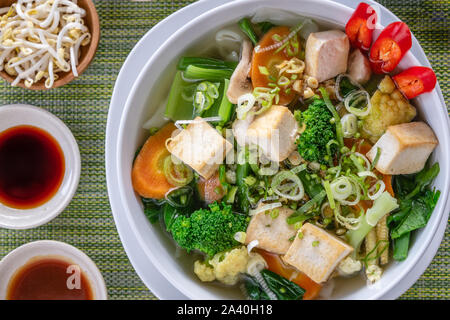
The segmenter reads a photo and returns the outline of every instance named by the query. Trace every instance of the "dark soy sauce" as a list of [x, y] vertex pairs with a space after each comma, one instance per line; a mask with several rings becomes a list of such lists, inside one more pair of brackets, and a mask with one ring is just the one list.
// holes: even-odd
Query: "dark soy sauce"
[[65, 164], [64, 155], [61, 148], [56, 140], [47, 132], [39, 128], [32, 126], [24, 125], [10, 128], [0, 133], [0, 202], [9, 207], [20, 209], [28, 209], [37, 207], [45, 203], [53, 197], [61, 185], [64, 176], [65, 168]]

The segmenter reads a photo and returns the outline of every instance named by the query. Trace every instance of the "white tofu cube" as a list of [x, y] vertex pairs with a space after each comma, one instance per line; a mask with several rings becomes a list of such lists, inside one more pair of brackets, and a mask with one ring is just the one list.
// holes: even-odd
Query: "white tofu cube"
[[346, 72], [350, 46], [348, 38], [344, 32], [337, 30], [330, 30], [321, 32], [311, 33], [308, 38], [306, 44], [305, 52], [306, 74], [315, 77], [320, 82], [330, 79], [338, 75]]
[[305, 223], [299, 231], [302, 237], [297, 236], [287, 252], [283, 259], [286, 263], [293, 266], [304, 273], [314, 281], [320, 283], [326, 282], [338, 264], [354, 250], [351, 246], [321, 228], [309, 223]]
[[285, 160], [296, 148], [295, 142], [298, 135], [298, 123], [295, 119], [291, 111], [286, 106], [273, 105], [271, 108], [262, 114], [257, 116], [247, 129], [247, 141], [248, 143], [257, 145], [262, 151], [266, 157], [275, 162], [279, 162]]
[[428, 158], [438, 143], [438, 141], [431, 128], [423, 122], [411, 122], [388, 127], [387, 131], [381, 137], [367, 154], [368, 159], [373, 162], [377, 153], [377, 149], [380, 148], [380, 156], [375, 166], [376, 169], [383, 174], [395, 175], [402, 174], [410, 174], [415, 173], [423, 169]]
[[371, 77], [372, 73], [369, 60], [359, 49], [355, 49], [350, 55], [348, 59], [348, 68], [347, 72], [353, 80], [361, 84], [365, 84]]
[[232, 148], [232, 144], [225, 139], [210, 125], [200, 117], [196, 117], [193, 123], [191, 123], [177, 135], [171, 139], [167, 146], [168, 151], [183, 162], [188, 165], [204, 178], [207, 179], [212, 176], [223, 162], [226, 155]]
[[295, 237], [296, 231], [292, 225], [287, 224], [286, 220], [294, 211], [288, 208], [279, 207], [273, 210], [278, 210], [278, 216], [275, 218], [271, 218], [270, 211], [260, 212], [252, 217], [246, 232], [246, 245], [255, 240], [258, 240], [258, 245], [255, 247], [277, 254], [285, 254], [292, 243], [292, 238]]

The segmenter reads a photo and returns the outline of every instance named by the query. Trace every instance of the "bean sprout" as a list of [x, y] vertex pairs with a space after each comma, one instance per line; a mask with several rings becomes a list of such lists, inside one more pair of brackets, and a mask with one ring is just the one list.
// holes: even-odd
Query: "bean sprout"
[[58, 77], [57, 72], [72, 72], [74, 76], [78, 77], [77, 67], [79, 63], [80, 53], [80, 46], [87, 46], [91, 40], [91, 35], [83, 20], [86, 15], [85, 10], [79, 7], [76, 0], [19, 0], [8, 8], [0, 8], [0, 29], [0, 71], [4, 70], [11, 76], [17, 77], [12, 83], [13, 87], [23, 80], [26, 86], [30, 87], [44, 78], [45, 88], [52, 88]]

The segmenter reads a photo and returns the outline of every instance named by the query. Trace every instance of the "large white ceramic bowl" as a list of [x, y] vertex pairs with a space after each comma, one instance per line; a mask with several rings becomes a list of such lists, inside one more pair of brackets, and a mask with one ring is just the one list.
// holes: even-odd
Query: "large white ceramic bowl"
[[[171, 284], [188, 297], [194, 299], [229, 299], [242, 297], [239, 292], [216, 286], [200, 283], [192, 271], [192, 260], [178, 258], [173, 243], [158, 225], [151, 225], [145, 216], [139, 198], [133, 191], [130, 174], [135, 151], [145, 140], [147, 133], [141, 127], [147, 119], [152, 118], [153, 126], [161, 126], [165, 121], [162, 116], [161, 102], [167, 94], [174, 73], [177, 60], [185, 52], [197, 45], [201, 45], [201, 41], [207, 35], [223, 26], [236, 22], [242, 17], [252, 15], [257, 8], [266, 7], [286, 10], [310, 17], [327, 25], [342, 28], [352, 13], [352, 9], [330, 1], [322, 0], [242, 0], [220, 6], [197, 17], [175, 33], [161, 46], [149, 60], [136, 81], [127, 101], [120, 125], [117, 158], [118, 191], [125, 210], [121, 214], [125, 215], [142, 251]], [[450, 155], [450, 138], [448, 117], [445, 106], [441, 102], [436, 91], [416, 97], [414, 103], [418, 108], [420, 117], [432, 127], [438, 137], [440, 143], [432, 155], [433, 161], [440, 161], [441, 172], [434, 184], [441, 192], [441, 197], [427, 226], [415, 234], [410, 250], [408, 259], [401, 263], [392, 263], [385, 272], [382, 278], [375, 286], [367, 287], [362, 279], [358, 278], [338, 282], [332, 298], [337, 299], [377, 299], [393, 289], [417, 264], [426, 251], [444, 214], [448, 215], [449, 209], [446, 205], [449, 193], [450, 177], [450, 168], [447, 160]], [[399, 70], [414, 65], [419, 65], [418, 60], [409, 52], [400, 63]]]

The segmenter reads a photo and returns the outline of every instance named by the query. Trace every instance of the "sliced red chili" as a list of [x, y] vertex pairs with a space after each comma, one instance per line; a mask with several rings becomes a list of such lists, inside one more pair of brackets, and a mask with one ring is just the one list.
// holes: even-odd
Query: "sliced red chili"
[[369, 57], [372, 69], [376, 73], [388, 73], [394, 70], [408, 50], [411, 48], [412, 44], [411, 32], [406, 24], [402, 22], [393, 22], [384, 29], [371, 47]]
[[427, 67], [417, 66], [408, 69], [392, 77], [395, 83], [399, 90], [403, 93], [406, 98], [411, 99], [423, 93], [432, 91], [435, 86], [437, 81], [436, 76], [433, 70]]
[[361, 50], [368, 51], [372, 42], [372, 36], [377, 20], [377, 15], [375, 11], [371, 6], [367, 4], [362, 2], [357, 7], [347, 23], [345, 30], [348, 37], [352, 46]]

